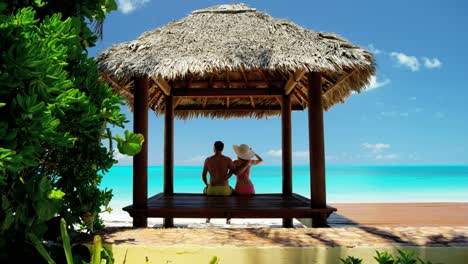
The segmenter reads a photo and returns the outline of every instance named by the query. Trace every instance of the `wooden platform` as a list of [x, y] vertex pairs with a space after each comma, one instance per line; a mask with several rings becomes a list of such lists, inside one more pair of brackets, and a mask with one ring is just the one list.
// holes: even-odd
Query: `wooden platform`
[[132, 205], [122, 208], [132, 216], [141, 215], [149, 217], [191, 218], [277, 218], [306, 218], [311, 217], [313, 213], [325, 213], [329, 215], [337, 209], [329, 206], [326, 208], [311, 208], [309, 199], [297, 194], [286, 196], [279, 194], [259, 194], [252, 196], [207, 196], [200, 194], [180, 193], [172, 195], [166, 195], [160, 193], [148, 199], [147, 209], [134, 209]]

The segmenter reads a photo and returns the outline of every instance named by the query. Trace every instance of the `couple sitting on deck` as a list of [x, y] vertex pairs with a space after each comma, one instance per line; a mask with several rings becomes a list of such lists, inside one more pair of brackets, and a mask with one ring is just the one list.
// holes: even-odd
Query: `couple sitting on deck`
[[[216, 141], [214, 144], [214, 155], [206, 159], [203, 168], [202, 178], [206, 186], [203, 194], [217, 196], [229, 196], [233, 194], [242, 195], [251, 195], [255, 194], [254, 186], [250, 180], [250, 168], [254, 165], [260, 164], [263, 161], [261, 157], [254, 153], [248, 145], [242, 144], [239, 146], [234, 145], [233, 147], [238, 159], [234, 161], [222, 154], [225, 145], [220, 141]], [[234, 173], [238, 177], [234, 191], [229, 185], [228, 180]], [[208, 171], [210, 175], [210, 182], [207, 181], [207, 175]], [[256, 160], [252, 160], [255, 156]]]

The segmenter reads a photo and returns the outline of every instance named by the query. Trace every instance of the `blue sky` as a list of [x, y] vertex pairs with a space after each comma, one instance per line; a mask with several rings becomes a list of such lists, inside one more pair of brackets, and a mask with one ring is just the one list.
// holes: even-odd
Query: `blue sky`
[[[467, 120], [468, 108], [468, 71], [466, 49], [468, 38], [466, 27], [468, 23], [468, 2], [462, 1], [290, 1], [243, 1], [252, 7], [278, 18], [286, 18], [306, 28], [318, 31], [337, 33], [346, 39], [373, 52], [377, 60], [378, 67], [377, 74], [366, 92], [350, 96], [345, 104], [338, 104], [324, 114], [325, 128], [325, 148], [327, 164], [468, 164], [468, 124]], [[226, 154], [234, 158], [231, 145], [246, 143], [265, 159], [266, 164], [281, 164], [281, 126], [279, 118], [263, 119], [231, 119], [227, 120], [195, 119], [175, 122], [175, 164], [180, 165], [200, 165], [207, 156], [211, 155], [213, 142], [220, 139], [226, 143]], [[118, 0], [120, 10], [109, 14], [104, 26], [104, 39], [89, 52], [93, 57], [113, 44], [134, 39], [143, 33], [189, 15], [192, 10], [232, 2], [203, 0], [195, 1]], [[307, 112], [294, 112], [293, 117], [293, 164], [308, 164]], [[163, 144], [163, 119], [150, 112], [149, 147], [149, 161], [152, 166], [162, 164]], [[121, 165], [131, 164], [131, 159], [117, 154]], [[123, 110], [132, 122], [132, 114], [125, 108]], [[132, 130], [133, 126], [131, 121], [126, 128]], [[113, 129], [118, 133], [122, 133], [121, 129]]]

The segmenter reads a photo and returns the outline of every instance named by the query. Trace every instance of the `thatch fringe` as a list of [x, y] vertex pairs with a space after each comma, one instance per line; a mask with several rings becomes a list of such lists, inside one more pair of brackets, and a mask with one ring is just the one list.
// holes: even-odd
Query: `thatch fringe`
[[[154, 79], [163, 79], [174, 85], [179, 81], [195, 80], [202, 81], [212, 80], [215, 75], [215, 80], [229, 82], [231, 77], [237, 76], [235, 72], [244, 74], [244, 78], [239, 74], [239, 80], [245, 79], [246, 74], [251, 79], [259, 80], [253, 73], [259, 70], [270, 77], [276, 76], [277, 80], [285, 82], [290, 74], [302, 68], [309, 72], [321, 71], [327, 81], [323, 82], [324, 93], [323, 100], [325, 110], [336, 103], [344, 101], [353, 91], [358, 92], [368, 83], [375, 70], [375, 61], [371, 53], [349, 42], [335, 34], [310, 31], [284, 19], [277, 19], [242, 4], [216, 6], [195, 11], [189, 16], [152, 31], [144, 33], [136, 40], [114, 45], [99, 55], [98, 60], [99, 68], [104, 80], [110, 83], [117, 91], [128, 99], [132, 98], [131, 79], [137, 77], [146, 77]], [[207, 116], [215, 118], [237, 116], [260, 117], [279, 114], [278, 111], [233, 112], [228, 109], [209, 112], [205, 111], [192, 113], [178, 112], [176, 107], [176, 116], [180, 118]], [[296, 89], [307, 89], [306, 77], [297, 84]], [[162, 107], [156, 105], [153, 110], [162, 114]], [[210, 98], [207, 105], [217, 104]], [[227, 77], [220, 77], [226, 71]], [[299, 100], [292, 103], [299, 105]]]

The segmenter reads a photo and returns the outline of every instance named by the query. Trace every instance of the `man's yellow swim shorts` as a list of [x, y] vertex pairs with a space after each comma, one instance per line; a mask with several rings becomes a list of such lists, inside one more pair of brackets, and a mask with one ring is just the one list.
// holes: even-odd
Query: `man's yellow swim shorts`
[[204, 189], [204, 193], [205, 195], [214, 196], [228, 196], [232, 195], [233, 190], [229, 185], [223, 186], [215, 186], [209, 185]]

